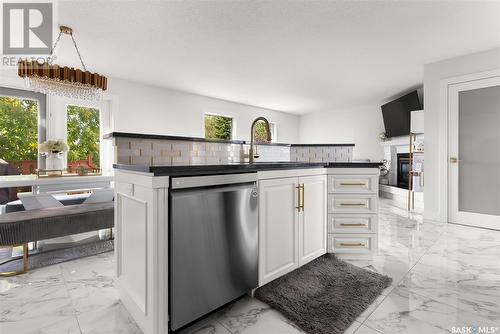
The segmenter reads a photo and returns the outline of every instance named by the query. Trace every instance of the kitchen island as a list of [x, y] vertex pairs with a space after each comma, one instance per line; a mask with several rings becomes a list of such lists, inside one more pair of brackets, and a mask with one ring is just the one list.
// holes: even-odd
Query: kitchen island
[[[378, 185], [379, 163], [349, 162], [316, 163], [312, 162], [282, 162], [278, 163], [238, 163], [210, 165], [193, 165], [115, 164], [115, 211], [117, 274], [117, 284], [122, 302], [141, 328], [145, 334], [154, 333], [169, 333], [169, 279], [171, 274], [169, 264], [169, 253], [170, 197], [172, 185], [179, 179], [184, 181], [190, 177], [218, 176], [230, 181], [240, 175], [253, 174], [256, 181], [258, 197], [258, 286], [265, 284], [328, 252], [349, 256], [368, 256], [376, 250], [377, 237]], [[190, 246], [193, 252], [198, 252], [198, 245], [194, 244]]]

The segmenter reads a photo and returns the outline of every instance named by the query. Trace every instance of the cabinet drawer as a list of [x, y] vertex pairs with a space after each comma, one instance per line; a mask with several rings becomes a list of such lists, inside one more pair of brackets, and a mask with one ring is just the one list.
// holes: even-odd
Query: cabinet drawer
[[377, 229], [377, 215], [373, 214], [328, 214], [328, 233], [375, 233]]
[[378, 190], [378, 177], [375, 175], [328, 175], [328, 193], [376, 193]]
[[375, 252], [377, 244], [377, 234], [328, 234], [328, 253], [347, 254], [356, 254], [360, 255], [365, 254], [371, 254]]
[[378, 195], [361, 195], [339, 194], [328, 194], [328, 213], [377, 213], [377, 205]]

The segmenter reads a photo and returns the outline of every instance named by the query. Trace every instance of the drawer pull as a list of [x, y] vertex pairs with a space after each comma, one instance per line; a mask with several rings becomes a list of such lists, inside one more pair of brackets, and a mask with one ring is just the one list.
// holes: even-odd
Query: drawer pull
[[340, 226], [359, 227], [357, 226], [367, 227], [367, 224], [361, 223], [341, 223]]
[[363, 243], [340, 243], [341, 246], [346, 247], [363, 247], [366, 245]]
[[366, 206], [366, 204], [364, 203], [340, 203], [341, 206]]
[[341, 182], [340, 185], [345, 186], [366, 186], [366, 182], [357, 182], [359, 183], [354, 182], [350, 183], [351, 182]]

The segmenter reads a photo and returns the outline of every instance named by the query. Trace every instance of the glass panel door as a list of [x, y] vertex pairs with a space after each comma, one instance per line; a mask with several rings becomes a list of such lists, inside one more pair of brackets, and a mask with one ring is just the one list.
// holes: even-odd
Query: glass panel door
[[448, 179], [449, 222], [500, 230], [500, 82], [500, 77], [494, 76], [485, 79], [475, 80], [450, 85], [448, 89], [448, 113], [449, 117], [448, 130], [449, 150]]
[[500, 86], [495, 86], [459, 92], [459, 202], [459, 211], [478, 213], [492, 215], [500, 215]]

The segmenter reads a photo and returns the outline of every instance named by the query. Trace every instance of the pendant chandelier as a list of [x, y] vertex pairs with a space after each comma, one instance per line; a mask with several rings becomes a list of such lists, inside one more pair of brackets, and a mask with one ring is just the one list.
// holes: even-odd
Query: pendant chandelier
[[35, 60], [20, 60], [18, 64], [18, 75], [24, 78], [27, 87], [37, 92], [48, 94], [63, 96], [71, 98], [93, 100], [98, 100], [102, 97], [102, 92], [107, 89], [107, 78], [97, 73], [93, 73], [87, 70], [81, 56], [75, 40], [73, 36], [73, 32], [71, 28], [64, 26], [60, 26], [60, 31], [58, 36], [51, 51], [50, 58], [52, 58], [55, 49], [63, 33], [70, 36], [82, 66], [83, 70], [65, 66], [61, 67], [56, 64], [50, 64], [46, 61], [41, 63]]

